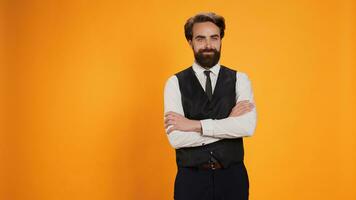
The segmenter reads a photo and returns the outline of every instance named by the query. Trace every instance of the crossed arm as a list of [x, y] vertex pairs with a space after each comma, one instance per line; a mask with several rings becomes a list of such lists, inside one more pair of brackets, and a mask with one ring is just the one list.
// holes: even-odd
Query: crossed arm
[[256, 122], [256, 110], [254, 105], [253, 94], [250, 82], [246, 74], [242, 73], [238, 73], [236, 86], [237, 96], [237, 102], [230, 114], [227, 118], [218, 120], [209, 119], [199, 120], [193, 120], [185, 118], [181, 102], [181, 98], [177, 78], [173, 75], [167, 82], [165, 88], [164, 100], [165, 106], [165, 117], [164, 122], [169, 141], [174, 148], [190, 147], [197, 146], [217, 141], [224, 138], [233, 138], [251, 136], [255, 130]]
[[[165, 129], [167, 129], [167, 134], [170, 134], [171, 132], [176, 130], [181, 131], [186, 131], [184, 132], [192, 131], [200, 133], [202, 133], [202, 126], [200, 120], [191, 120], [178, 113], [171, 111], [170, 111], [165, 114]], [[237, 117], [249, 112], [254, 108], [254, 104], [250, 102], [248, 101], [250, 100], [243, 100], [245, 101], [240, 101], [236, 103], [229, 116], [230, 117]]]

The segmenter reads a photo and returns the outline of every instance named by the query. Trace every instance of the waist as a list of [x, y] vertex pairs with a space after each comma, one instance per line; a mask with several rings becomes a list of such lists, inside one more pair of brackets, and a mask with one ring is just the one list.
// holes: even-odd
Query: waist
[[205, 163], [197, 167], [200, 170], [215, 170], [223, 168], [223, 166], [218, 162], [208, 162], [210, 163]]
[[244, 153], [243, 146], [243, 142], [242, 138], [238, 138], [234, 139], [224, 139], [216, 142], [201, 146], [195, 147], [191, 147], [176, 149], [176, 158], [177, 166], [182, 167], [199, 167], [203, 165], [206, 168], [212, 156], [216, 158], [223, 167], [228, 167], [230, 164], [238, 162], [243, 161]]

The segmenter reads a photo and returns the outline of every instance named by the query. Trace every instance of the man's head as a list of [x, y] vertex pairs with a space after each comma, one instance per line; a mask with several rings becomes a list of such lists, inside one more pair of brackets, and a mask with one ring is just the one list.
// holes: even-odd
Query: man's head
[[223, 17], [211, 12], [206, 13], [200, 13], [188, 19], [184, 27], [185, 31], [185, 36], [193, 50], [195, 59], [196, 62], [203, 67], [208, 69], [212, 67], [218, 63], [220, 58], [221, 44], [221, 40], [224, 36], [225, 25], [225, 21]]

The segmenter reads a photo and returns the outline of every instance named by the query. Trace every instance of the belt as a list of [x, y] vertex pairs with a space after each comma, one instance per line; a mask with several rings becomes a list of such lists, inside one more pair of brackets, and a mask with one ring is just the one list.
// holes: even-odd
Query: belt
[[197, 168], [204, 170], [211, 170], [220, 169], [224, 167], [218, 162], [212, 162], [204, 164], [203, 164]]

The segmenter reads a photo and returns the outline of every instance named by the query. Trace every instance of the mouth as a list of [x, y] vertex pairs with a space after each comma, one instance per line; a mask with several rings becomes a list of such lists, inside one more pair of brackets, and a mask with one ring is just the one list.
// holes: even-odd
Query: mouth
[[214, 54], [214, 52], [212, 51], [206, 51], [208, 52], [203, 52], [203, 54]]

